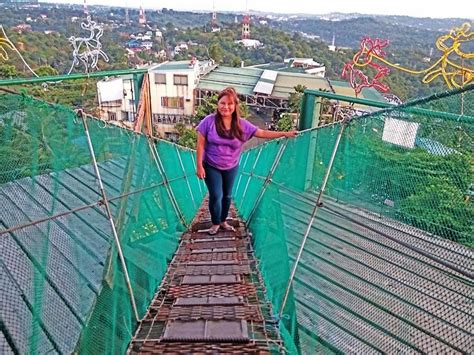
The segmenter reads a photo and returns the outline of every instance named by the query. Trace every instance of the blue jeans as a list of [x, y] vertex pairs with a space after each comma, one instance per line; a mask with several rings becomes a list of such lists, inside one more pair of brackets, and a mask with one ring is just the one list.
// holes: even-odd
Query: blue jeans
[[205, 180], [209, 193], [209, 208], [213, 225], [217, 225], [226, 220], [229, 210], [231, 202], [233, 186], [238, 172], [238, 166], [228, 170], [220, 170], [204, 162], [205, 175], [206, 174]]

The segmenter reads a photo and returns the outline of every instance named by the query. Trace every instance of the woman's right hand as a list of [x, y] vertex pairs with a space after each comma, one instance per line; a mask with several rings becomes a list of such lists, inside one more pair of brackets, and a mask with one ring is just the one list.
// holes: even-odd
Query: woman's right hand
[[201, 165], [197, 167], [197, 173], [196, 173], [198, 178], [201, 179], [205, 179], [206, 176], [204, 167]]

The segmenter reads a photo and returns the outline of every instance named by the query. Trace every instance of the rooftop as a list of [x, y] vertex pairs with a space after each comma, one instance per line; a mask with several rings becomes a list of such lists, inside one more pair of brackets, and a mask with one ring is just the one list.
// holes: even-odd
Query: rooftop
[[[202, 90], [219, 91], [229, 86], [233, 86], [240, 95], [253, 95], [255, 86], [256, 86], [265, 70], [271, 69], [271, 67], [247, 67], [239, 68], [222, 66], [218, 66], [200, 79], [200, 81], [197, 87]], [[330, 80], [321, 77], [297, 72], [278, 71], [275, 83], [269, 96], [278, 98], [287, 99], [289, 94], [293, 92], [296, 85], [304, 85], [307, 89], [320, 90], [325, 90], [350, 97], [355, 97], [354, 91], [347, 82]], [[365, 88], [358, 97], [384, 102], [386, 101], [381, 94], [376, 90], [371, 88]]]

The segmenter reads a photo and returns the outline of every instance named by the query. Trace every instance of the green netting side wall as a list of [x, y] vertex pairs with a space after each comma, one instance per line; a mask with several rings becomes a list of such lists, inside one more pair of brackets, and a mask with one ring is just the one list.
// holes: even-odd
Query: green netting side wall
[[[0, 220], [1, 266], [0, 286], [2, 337], [2, 347], [18, 353], [124, 353], [136, 327], [136, 321], [114, 237], [94, 168], [82, 119], [71, 110], [16, 95], [2, 95], [0, 103], [0, 161], [2, 166], [0, 181], [2, 211]], [[165, 142], [151, 143], [146, 137], [88, 118], [87, 122], [99, 170], [129, 274], [139, 316], [144, 315], [177, 246], [179, 237], [203, 200], [204, 190], [196, 178], [192, 152]], [[189, 204], [192, 195], [193, 204]]]
[[[282, 336], [289, 353], [419, 353], [454, 352], [467, 353], [471, 351], [472, 310], [470, 306], [472, 291], [474, 196], [473, 142], [474, 132], [474, 94], [472, 90], [439, 99], [435, 98], [385, 113], [361, 118], [357, 116], [344, 128], [322, 201], [311, 226], [280, 323]], [[305, 132], [294, 139], [270, 142], [246, 152], [241, 158], [241, 172], [234, 192], [236, 204], [244, 220], [249, 218], [260, 269], [276, 316], [281, 307], [288, 280], [313, 212], [342, 124], [338, 123]], [[281, 145], [285, 145], [279, 164], [273, 172], [269, 170]], [[442, 113], [454, 113], [460, 115], [458, 121]]]

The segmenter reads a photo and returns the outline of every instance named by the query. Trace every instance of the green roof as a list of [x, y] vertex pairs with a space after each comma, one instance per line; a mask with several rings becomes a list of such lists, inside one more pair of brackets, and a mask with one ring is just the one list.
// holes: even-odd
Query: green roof
[[189, 67], [189, 61], [187, 60], [185, 61], [180, 61], [168, 62], [157, 66], [152, 69], [152, 71], [156, 71], [179, 70], [190, 70], [194, 69]]
[[201, 79], [197, 87], [202, 90], [220, 91], [230, 86], [234, 87], [239, 94], [246, 95], [253, 95], [253, 89], [259, 80], [263, 70], [251, 68], [244, 68], [222, 67], [220, 66], [210, 72]]
[[[253, 95], [255, 85], [260, 81], [265, 81], [260, 78], [264, 70], [261, 68], [251, 67], [239, 68], [220, 66], [201, 78], [197, 88], [203, 90], [220, 91], [230, 86], [235, 88], [238, 93], [242, 95]], [[269, 96], [285, 99], [293, 92], [296, 85], [304, 85], [307, 89], [335, 91], [335, 93], [351, 97], [355, 97], [355, 93], [348, 83], [343, 81], [334, 81], [318, 76], [290, 71], [279, 71], [272, 92]], [[366, 87], [358, 97], [378, 101], [385, 101], [382, 95], [374, 89]], [[278, 65], [278, 63], [271, 63], [268, 65]], [[264, 68], [270, 70], [270, 66]]]

